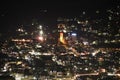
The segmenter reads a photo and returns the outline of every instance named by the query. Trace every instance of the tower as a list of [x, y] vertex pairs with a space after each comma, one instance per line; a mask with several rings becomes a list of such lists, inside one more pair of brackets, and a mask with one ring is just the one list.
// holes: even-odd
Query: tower
[[63, 24], [58, 24], [58, 28], [59, 36], [59, 40], [57, 40], [63, 44], [66, 44], [64, 36], [65, 29], [65, 25]]

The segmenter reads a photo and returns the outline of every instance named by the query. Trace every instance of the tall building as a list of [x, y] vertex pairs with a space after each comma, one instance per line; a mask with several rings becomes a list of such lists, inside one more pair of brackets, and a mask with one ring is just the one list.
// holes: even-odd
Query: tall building
[[64, 35], [66, 32], [65, 28], [66, 30], [65, 25], [66, 24], [58, 24], [58, 26], [59, 38], [58, 42], [63, 43], [61, 44], [66, 44]]

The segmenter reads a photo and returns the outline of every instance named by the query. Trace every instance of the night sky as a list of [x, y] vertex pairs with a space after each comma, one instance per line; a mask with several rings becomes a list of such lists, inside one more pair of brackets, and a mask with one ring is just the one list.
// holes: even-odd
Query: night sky
[[83, 0], [61, 1], [51, 1], [49, 0], [49, 2], [41, 1], [42, 0], [37, 1], [33, 0], [33, 1], [28, 0], [20, 1], [6, 0], [6, 1], [4, 0], [4, 3], [2, 0], [0, 3], [1, 4], [0, 7], [0, 32], [6, 32], [10, 30], [14, 30], [16, 26], [23, 24], [27, 24], [31, 23], [32, 20], [35, 19], [39, 20], [39, 22], [43, 23], [51, 27], [56, 25], [55, 24], [55, 23], [58, 17], [72, 17], [77, 16], [83, 12], [81, 11], [86, 11], [89, 15], [90, 16], [94, 16], [94, 14], [93, 14], [96, 10], [105, 11], [107, 9], [114, 7], [119, 4], [119, 0]]

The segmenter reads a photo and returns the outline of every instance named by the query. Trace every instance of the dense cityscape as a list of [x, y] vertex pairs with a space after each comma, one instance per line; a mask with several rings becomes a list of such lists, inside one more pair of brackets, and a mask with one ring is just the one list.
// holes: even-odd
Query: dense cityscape
[[[120, 80], [120, 46], [119, 48], [120, 40], [120, 5], [116, 5], [113, 7], [108, 8], [103, 11], [99, 10], [100, 9], [93, 11], [93, 15], [88, 13], [84, 10], [78, 15], [66, 16], [68, 15], [61, 16], [57, 16], [54, 20], [56, 21], [52, 21], [53, 25], [50, 25], [45, 22], [45, 20], [34, 18], [28, 21], [30, 22], [25, 21], [17, 24], [15, 23], [14, 27], [10, 29], [5, 29], [6, 32], [2, 31], [0, 33], [0, 80]], [[46, 14], [46, 13], [50, 11], [46, 9], [41, 9], [42, 15]], [[2, 14], [1, 14], [2, 19], [6, 15]]]

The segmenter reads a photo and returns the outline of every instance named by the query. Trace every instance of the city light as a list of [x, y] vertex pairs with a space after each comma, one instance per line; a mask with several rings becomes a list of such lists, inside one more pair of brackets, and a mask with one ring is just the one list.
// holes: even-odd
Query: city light
[[77, 36], [77, 34], [75, 33], [70, 34], [73, 36]]
[[42, 26], [40, 24], [39, 29], [42, 29]]
[[84, 45], [88, 45], [90, 44], [86, 41], [84, 41], [83, 43]]
[[61, 32], [60, 35], [60, 43], [61, 41], [64, 45], [65, 44], [64, 33]]
[[43, 35], [43, 31], [41, 29], [40, 34], [41, 35]]
[[41, 41], [43, 41], [45, 39], [41, 36], [40, 36], [37, 38]]
[[[90, 1], [91, 5], [87, 4], [86, 0], [84, 4], [81, 4], [83, 1], [73, 3], [69, 2], [63, 2], [59, 5], [60, 2], [57, 2], [57, 5], [58, 6], [54, 5], [55, 9], [50, 9], [46, 10], [41, 7], [37, 4], [30, 7], [25, 8], [28, 4], [20, 6], [19, 8], [15, 9], [17, 6], [11, 7], [7, 7], [6, 11], [6, 6], [1, 7], [2, 12], [0, 18], [1, 22], [0, 41], [0, 80], [9, 80], [7, 79], [14, 80], [120, 80], [120, 49], [119, 45], [120, 41], [120, 7], [116, 1], [112, 2], [112, 0], [106, 2], [106, 1], [102, 4], [103, 1], [97, 1], [95, 6], [91, 4], [95, 3]], [[106, 5], [107, 2], [115, 5]], [[89, 9], [83, 9], [85, 5], [85, 7]], [[100, 4], [102, 6], [99, 10]], [[37, 5], [37, 8], [34, 7]], [[22, 9], [22, 13], [20, 12]], [[60, 6], [59, 8], [56, 7]], [[6, 14], [7, 11], [7, 15]]]

